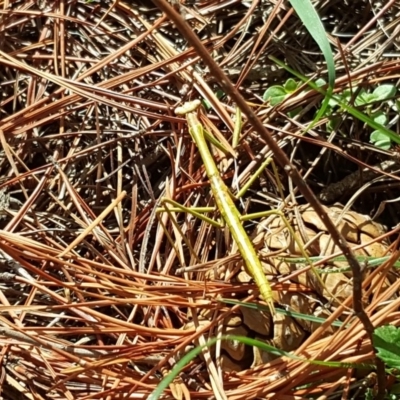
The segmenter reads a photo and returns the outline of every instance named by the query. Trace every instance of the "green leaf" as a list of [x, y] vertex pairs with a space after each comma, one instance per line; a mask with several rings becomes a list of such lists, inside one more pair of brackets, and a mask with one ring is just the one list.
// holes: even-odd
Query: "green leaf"
[[374, 94], [372, 93], [370, 93], [360, 92], [355, 101], [355, 105], [358, 106], [360, 106], [375, 102], [377, 100]]
[[339, 105], [338, 101], [332, 97], [332, 98], [329, 99], [328, 106], [332, 108], [332, 109]]
[[378, 86], [377, 86], [373, 92], [376, 101], [381, 101], [386, 100], [394, 96], [395, 96], [397, 90], [395, 86], [391, 84], [383, 84]]
[[201, 101], [204, 108], [208, 111], [212, 110], [211, 109], [211, 105], [206, 99], [202, 99]]
[[373, 334], [373, 344], [377, 352], [377, 356], [385, 363], [387, 367], [392, 368], [400, 368], [400, 329], [392, 325], [386, 325], [388, 326], [383, 326], [376, 329]]
[[371, 118], [377, 123], [382, 125], [386, 125], [388, 122], [387, 114], [382, 111], [378, 111], [376, 112], [371, 114]]
[[376, 102], [380, 101], [384, 101], [392, 97], [396, 94], [396, 90], [397, 90], [395, 86], [391, 84], [382, 84], [384, 85], [377, 86], [372, 93], [367, 93], [363, 90], [359, 93], [356, 99], [355, 104], [358, 106], [365, 105]]
[[[351, 102], [352, 100], [357, 106], [357, 101], [361, 101], [360, 99], [364, 96], [366, 92], [365, 89], [361, 88], [362, 89], [358, 90], [358, 87], [353, 87], [352, 89], [348, 88], [343, 91], [343, 95], [341, 96], [341, 100], [347, 104]], [[357, 97], [355, 97], [356, 92], [357, 93]], [[361, 103], [364, 104], [364, 102]]]
[[308, 84], [311, 88], [320, 93], [323, 94], [329, 98], [333, 97], [338, 103], [342, 109], [346, 111], [354, 117], [361, 121], [365, 122], [369, 126], [383, 133], [390, 138], [390, 140], [400, 145], [400, 135], [396, 132], [393, 131], [388, 128], [377, 123], [367, 115], [361, 112], [357, 109], [351, 106], [345, 102], [337, 95], [333, 95], [327, 91], [322, 88], [317, 87], [316, 85], [305, 76], [299, 73], [291, 68], [280, 60], [273, 56], [269, 56], [268, 58], [275, 62], [278, 65], [292, 74], [302, 81]]
[[219, 99], [221, 99], [224, 95], [225, 97], [225, 92], [223, 90], [219, 89], [215, 92], [216, 97]]
[[327, 81], [326, 83], [325, 79], [321, 78], [317, 78], [317, 81], [316, 79], [315, 83], [318, 87], [322, 87], [322, 86], [326, 85]]
[[370, 143], [374, 144], [377, 147], [384, 150], [389, 150], [391, 146], [391, 141], [389, 137], [385, 134], [379, 130], [376, 130], [371, 133], [370, 138]]
[[269, 101], [272, 107], [273, 106], [274, 106], [281, 103], [287, 95], [287, 94], [284, 88], [280, 85], [276, 85], [269, 87], [265, 92], [262, 99], [265, 101]]
[[284, 89], [287, 94], [289, 94], [295, 92], [298, 86], [297, 82], [292, 78], [290, 78], [285, 82], [284, 87]]
[[[342, 102], [349, 102], [352, 96], [352, 91], [349, 89], [345, 89], [343, 92], [339, 93], [334, 97], [331, 97], [328, 104], [333, 108], [340, 105], [339, 103]], [[353, 88], [353, 91], [357, 90], [355, 89], [357, 88]]]

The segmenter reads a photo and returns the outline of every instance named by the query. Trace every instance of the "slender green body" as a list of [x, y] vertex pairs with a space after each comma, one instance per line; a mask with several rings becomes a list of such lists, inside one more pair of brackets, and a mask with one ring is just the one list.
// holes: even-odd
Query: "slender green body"
[[262, 266], [250, 239], [242, 225], [240, 218], [240, 214], [232, 199], [228, 188], [220, 176], [219, 172], [205, 139], [203, 127], [199, 121], [194, 110], [198, 106], [197, 102], [193, 104], [187, 104], [183, 107], [176, 110], [176, 114], [185, 114], [188, 122], [190, 133], [197, 146], [204, 164], [206, 171], [217, 206], [221, 214], [223, 219], [227, 225], [249, 272], [252, 276], [260, 291], [261, 295], [268, 305], [273, 315], [275, 311], [273, 303], [271, 287], [263, 271]]

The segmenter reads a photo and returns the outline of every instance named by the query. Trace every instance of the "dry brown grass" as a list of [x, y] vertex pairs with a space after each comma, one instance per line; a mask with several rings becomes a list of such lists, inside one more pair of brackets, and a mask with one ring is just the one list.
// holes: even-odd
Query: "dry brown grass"
[[[0, 4], [0, 103], [1, 283], [0, 299], [1, 391], [7, 399], [145, 399], [186, 351], [226, 331], [226, 321], [246, 311], [220, 302], [221, 296], [260, 304], [253, 282], [240, 283], [237, 278], [241, 265], [228, 235], [185, 214], [174, 214], [181, 229], [175, 228], [167, 214], [159, 218], [154, 212], [165, 195], [187, 206], [213, 206], [208, 182], [195, 148], [189, 138], [183, 119], [175, 116], [173, 110], [181, 101], [202, 97], [215, 107], [204, 121], [229, 140], [234, 126], [234, 104], [228, 99], [215, 97], [218, 84], [171, 22], [148, 1], [2, 0]], [[367, 168], [396, 155], [396, 150], [380, 151], [368, 143], [368, 130], [361, 122], [344, 116], [335, 134], [328, 134], [325, 118], [306, 136], [300, 132], [311, 121], [322, 98], [317, 92], [299, 90], [278, 107], [259, 107], [266, 87], [283, 82], [290, 76], [273, 65], [267, 56], [272, 54], [309, 77], [326, 76], [322, 55], [286, 2], [210, 0], [177, 5], [181, 14], [261, 119], [316, 193], [360, 167]], [[256, 365], [239, 359], [237, 371], [224, 370], [220, 362], [224, 352], [218, 345], [189, 363], [163, 398], [188, 399], [250, 399], [351, 398], [368, 372], [314, 365], [283, 357]], [[337, 68], [336, 92], [355, 84], [369, 88], [386, 81], [397, 84], [400, 71], [398, 38], [399, 8], [395, 1], [388, 1], [382, 14], [374, 2], [314, 1], [330, 35]], [[339, 306], [331, 307], [326, 322], [309, 333], [294, 353], [304, 358], [350, 363], [373, 362], [373, 348], [361, 322], [351, 314], [351, 295]], [[390, 232], [377, 240], [391, 239], [390, 258], [365, 278], [364, 286], [371, 298], [365, 309], [374, 327], [389, 323], [400, 326], [398, 284], [392, 267], [397, 258], [398, 204], [388, 202], [380, 217]], [[267, 145], [245, 121], [235, 162], [216, 154], [223, 176], [234, 191], [247, 182], [262, 158], [271, 154]], [[353, 193], [344, 193], [339, 200], [361, 213], [374, 215], [381, 202], [398, 198], [398, 166], [376, 176], [375, 181]], [[275, 208], [283, 202], [271, 168], [263, 173], [242, 202], [247, 211]], [[282, 170], [278, 172], [290, 209], [304, 201]], [[313, 289], [281, 277], [274, 290], [309, 292]], [[350, 324], [345, 328], [328, 331], [337, 318]], [[303, 110], [295, 119], [288, 118], [287, 112], [300, 106]], [[398, 119], [391, 128], [398, 131]]]

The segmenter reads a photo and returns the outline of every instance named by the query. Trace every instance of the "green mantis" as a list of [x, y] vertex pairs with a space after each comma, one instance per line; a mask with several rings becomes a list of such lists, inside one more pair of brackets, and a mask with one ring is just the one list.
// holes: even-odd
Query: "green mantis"
[[269, 307], [272, 314], [275, 314], [275, 310], [272, 297], [272, 293], [270, 285], [263, 271], [261, 263], [254, 248], [251, 241], [242, 225], [241, 216], [233, 201], [228, 188], [220, 176], [219, 172], [207, 144], [203, 127], [197, 117], [196, 110], [200, 104], [199, 100], [188, 103], [185, 103], [182, 107], [178, 107], [174, 112], [178, 115], [185, 115], [189, 127], [189, 131], [193, 139], [197, 146], [203, 162], [217, 206], [221, 214], [223, 220], [228, 227], [231, 234], [237, 245], [248, 271], [253, 278], [260, 291], [262, 297]]

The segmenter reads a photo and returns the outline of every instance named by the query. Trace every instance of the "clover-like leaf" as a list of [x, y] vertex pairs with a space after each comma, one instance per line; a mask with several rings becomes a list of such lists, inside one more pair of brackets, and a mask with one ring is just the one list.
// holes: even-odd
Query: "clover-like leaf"
[[355, 101], [355, 105], [358, 106], [366, 105], [367, 104], [372, 103], [377, 100], [373, 93], [368, 93], [364, 91], [363, 91], [359, 93]]
[[383, 326], [376, 329], [373, 334], [373, 344], [377, 352], [377, 356], [385, 363], [387, 367], [392, 368], [400, 368], [400, 329], [392, 325], [386, 325], [388, 326]]
[[386, 114], [382, 111], [377, 111], [372, 114], [371, 117], [374, 121], [374, 122], [378, 123], [382, 125], [386, 125], [388, 121], [388, 118]]
[[315, 82], [316, 86], [318, 87], [322, 87], [328, 83], [324, 80], [326, 79], [320, 78], [318, 78]]
[[371, 133], [370, 138], [370, 143], [374, 144], [377, 147], [384, 150], [389, 150], [391, 146], [391, 142], [389, 137], [380, 131], [376, 130]]
[[377, 86], [372, 93], [375, 99], [375, 101], [382, 101], [392, 97], [395, 96], [397, 90], [395, 85], [391, 84], [383, 84], [378, 86]]
[[298, 84], [297, 83], [294, 79], [290, 78], [285, 82], [284, 87], [284, 89], [287, 94], [293, 93], [298, 88]]
[[265, 101], [269, 101], [272, 107], [273, 106], [274, 106], [281, 103], [287, 95], [287, 94], [284, 88], [280, 85], [276, 85], [269, 87], [265, 92], [262, 99]]

